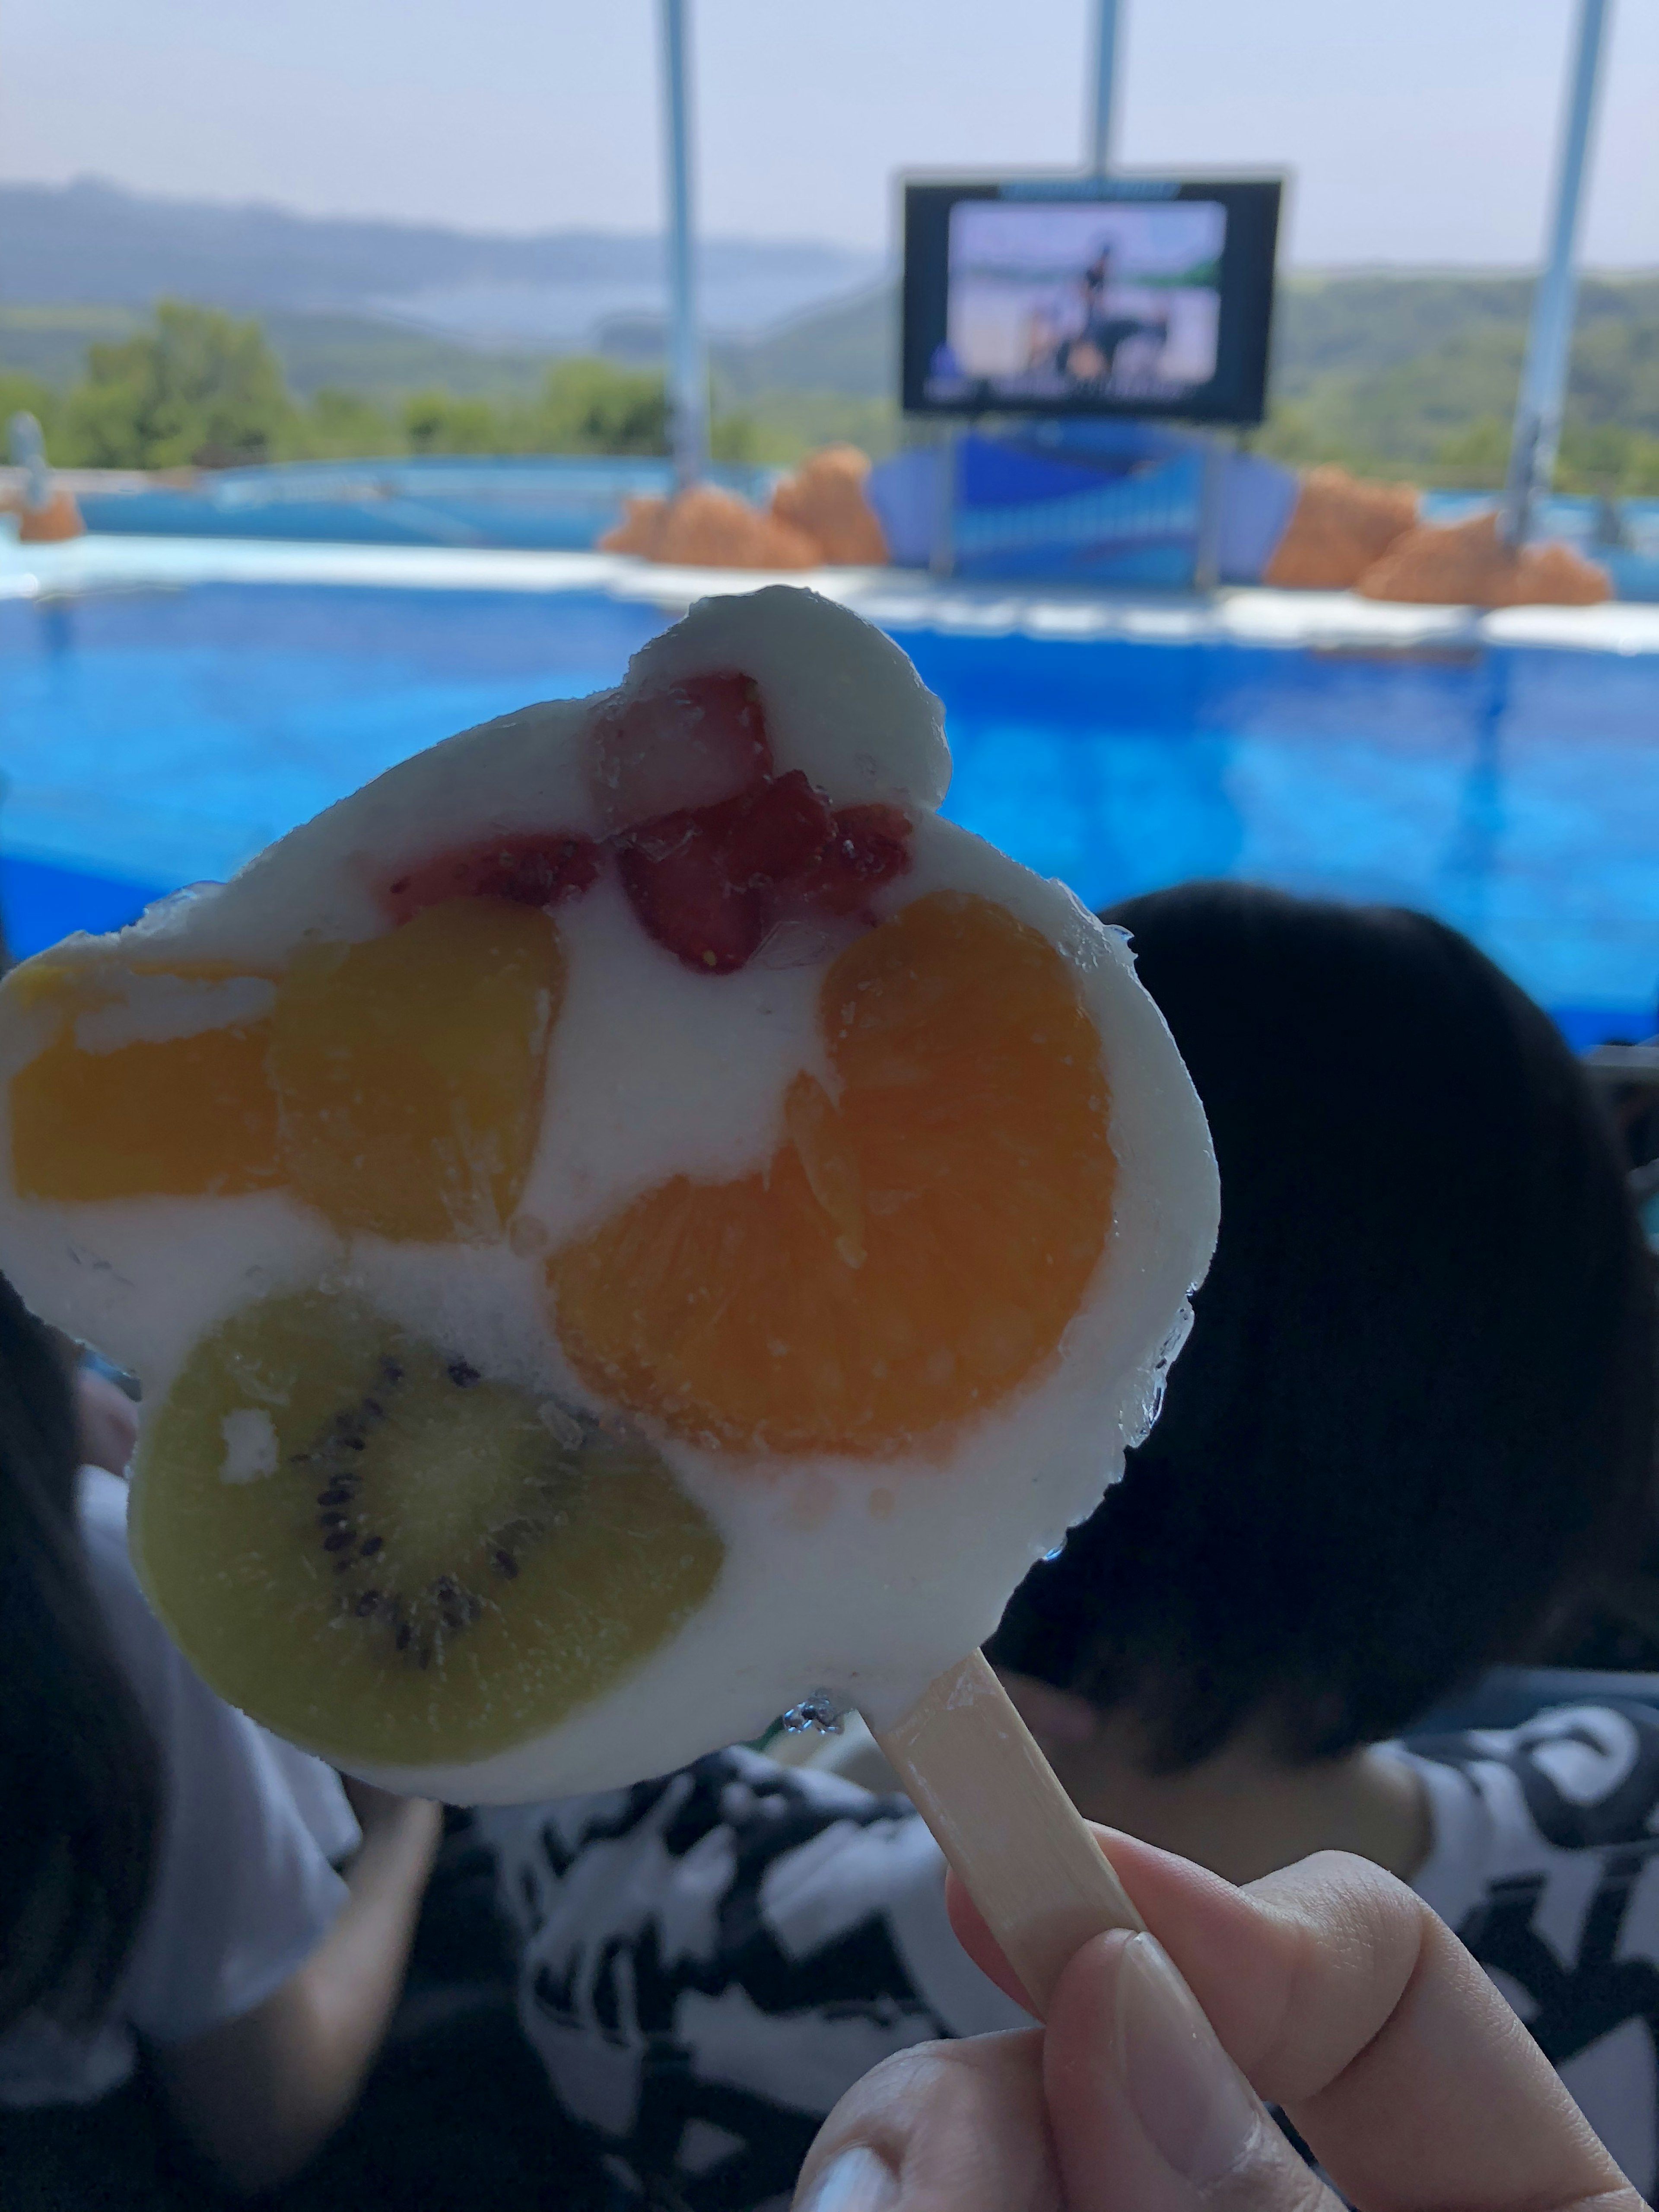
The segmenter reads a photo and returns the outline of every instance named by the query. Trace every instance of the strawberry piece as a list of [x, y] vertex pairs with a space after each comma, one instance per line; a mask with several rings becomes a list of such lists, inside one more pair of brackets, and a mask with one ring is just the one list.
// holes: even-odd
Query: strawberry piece
[[491, 896], [542, 908], [581, 895], [596, 881], [600, 867], [600, 849], [592, 839], [579, 833], [555, 830], [514, 833], [440, 853], [390, 882], [382, 892], [382, 901], [394, 923], [403, 924], [424, 908], [449, 898]]
[[773, 766], [760, 692], [753, 679], [738, 671], [690, 678], [605, 711], [593, 726], [592, 784], [605, 820], [613, 830], [624, 830], [667, 815], [718, 805], [767, 778]]
[[781, 908], [807, 906], [838, 918], [859, 915], [876, 890], [908, 868], [910, 821], [899, 809], [882, 805], [857, 805], [833, 814], [802, 771], [793, 770], [715, 805], [668, 813], [628, 833], [617, 846], [623, 882], [641, 923], [656, 940], [698, 972], [730, 973], [744, 965], [758, 948]]
[[731, 803], [729, 821], [718, 834], [726, 875], [734, 887], [757, 888], [787, 882], [808, 870], [830, 843], [836, 824], [828, 805], [799, 769], [769, 781]]
[[874, 802], [839, 810], [833, 817], [833, 836], [819, 858], [800, 878], [796, 887], [803, 899], [830, 915], [847, 916], [858, 913], [878, 888], [905, 872], [910, 866], [908, 843], [912, 823], [899, 808]]
[[726, 974], [742, 968], [758, 948], [766, 929], [765, 898], [762, 890], [732, 884], [724, 863], [718, 824], [712, 825], [707, 817], [725, 811], [712, 809], [666, 815], [629, 834], [617, 847], [621, 880], [636, 915], [647, 933], [684, 963], [701, 973]]
[[618, 843], [619, 868], [625, 890], [643, 927], [659, 942], [699, 973], [729, 973], [743, 966], [758, 948], [770, 917], [769, 891], [811, 868], [830, 842], [835, 823], [829, 809], [800, 770], [764, 782], [716, 805], [666, 814], [628, 833]]

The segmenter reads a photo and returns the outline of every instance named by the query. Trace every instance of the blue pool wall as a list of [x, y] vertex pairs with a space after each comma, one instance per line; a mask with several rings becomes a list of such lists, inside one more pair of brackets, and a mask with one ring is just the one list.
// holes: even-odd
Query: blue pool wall
[[[99, 532], [399, 545], [586, 550], [622, 519], [627, 500], [672, 490], [672, 464], [651, 457], [431, 456], [285, 464], [204, 473], [197, 484], [85, 490], [78, 495], [88, 528]], [[1153, 422], [1034, 423], [991, 437], [969, 433], [951, 447], [956, 573], [967, 576], [1085, 580], [1152, 589], [1182, 588], [1192, 583], [1198, 548], [1202, 449], [1189, 433]], [[1617, 598], [1659, 601], [1659, 499], [1613, 501], [1567, 494], [1541, 502], [1536, 527], [1606, 565]], [[1258, 578], [1294, 502], [1294, 472], [1261, 457], [1232, 453], [1224, 458], [1218, 553], [1220, 576], [1240, 582]], [[932, 558], [942, 507], [940, 448], [917, 447], [878, 464], [869, 487], [896, 562], [926, 568]], [[781, 471], [725, 465], [711, 471], [711, 480], [763, 506]], [[1492, 503], [1492, 494], [1427, 493], [1425, 514], [1445, 521]]]
[[[77, 931], [95, 934], [115, 931], [137, 920], [149, 904], [168, 894], [165, 886], [137, 883], [0, 854], [0, 908], [9, 952], [17, 960], [43, 951]], [[1575, 1051], [1585, 1051], [1615, 1036], [1632, 1042], [1651, 1033], [1659, 1024], [1654, 1008], [1633, 1003], [1622, 1010], [1605, 1005], [1558, 1005], [1548, 1009]]]
[[[1424, 906], [1467, 931], [1531, 988], [1577, 1045], [1652, 1033], [1659, 960], [1659, 656], [1449, 641], [1409, 648], [1279, 648], [1224, 640], [1158, 643], [927, 628], [896, 616], [886, 625], [946, 703], [957, 771], [947, 811], [1096, 905], [1194, 876], [1233, 876], [1310, 894]], [[179, 884], [228, 874], [273, 838], [425, 744], [534, 697], [580, 694], [615, 681], [630, 653], [672, 617], [656, 605], [586, 588], [549, 592], [217, 583], [0, 602], [0, 764], [10, 782], [0, 811], [0, 900], [14, 951], [33, 952], [75, 928], [112, 929]]]
[[3, 920], [6, 946], [13, 958], [27, 957], [77, 931], [100, 934], [125, 927], [171, 887], [128, 880], [0, 852], [0, 919]]

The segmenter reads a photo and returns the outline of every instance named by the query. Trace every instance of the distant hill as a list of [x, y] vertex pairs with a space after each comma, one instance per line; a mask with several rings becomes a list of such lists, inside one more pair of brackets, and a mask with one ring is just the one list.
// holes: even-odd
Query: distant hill
[[[549, 351], [520, 348], [487, 348], [416, 330], [378, 316], [277, 309], [258, 316], [294, 392], [305, 399], [324, 387], [350, 389], [380, 400], [431, 387], [494, 398], [528, 393], [544, 374]], [[863, 400], [890, 400], [896, 389], [896, 309], [894, 292], [880, 286], [839, 304], [785, 320], [773, 331], [755, 339], [715, 337], [709, 348], [722, 396], [738, 402], [767, 392], [815, 391]], [[137, 307], [0, 304], [0, 364], [62, 386], [79, 378], [88, 343], [127, 337], [146, 320]], [[593, 349], [629, 366], [658, 367], [663, 359], [665, 325], [659, 314], [607, 317], [597, 328]]]
[[[1337, 386], [1383, 399], [1389, 377], [1405, 369], [1443, 383], [1455, 410], [1511, 409], [1534, 288], [1525, 276], [1362, 273], [1285, 277], [1280, 283], [1274, 330], [1273, 394], [1280, 404], [1330, 396]], [[711, 350], [734, 397], [769, 389], [819, 389], [865, 397], [891, 395], [897, 384], [898, 295], [890, 283], [799, 314], [756, 339], [716, 344]], [[1659, 430], [1659, 274], [1584, 277], [1578, 290], [1573, 398], [1585, 417]], [[599, 345], [619, 359], [654, 362], [662, 355], [662, 319], [642, 316], [616, 319], [599, 326]]]
[[[660, 310], [663, 299], [663, 243], [655, 234], [552, 230], [523, 238], [380, 221], [303, 216], [271, 206], [167, 199], [135, 193], [95, 179], [64, 186], [0, 184], [0, 303], [144, 307], [168, 295], [248, 312], [322, 311], [387, 314], [458, 338], [568, 350], [583, 343], [606, 315]], [[712, 329], [757, 332], [814, 303], [866, 287], [881, 270], [880, 256], [821, 243], [709, 238], [702, 241], [698, 263], [707, 316]]]
[[[833, 392], [860, 398], [894, 398], [898, 380], [898, 307], [896, 286], [884, 283], [844, 300], [788, 318], [771, 331], [754, 337], [714, 337], [710, 345], [711, 362], [725, 392], [739, 400], [763, 392], [785, 390]], [[633, 365], [659, 365], [665, 352], [665, 324], [660, 314], [609, 317], [597, 330], [597, 349], [613, 359]]]
[[[270, 208], [156, 200], [88, 180], [65, 188], [0, 185], [0, 364], [65, 388], [81, 375], [87, 344], [135, 330], [156, 297], [169, 294], [260, 318], [295, 393], [307, 401], [325, 387], [356, 393], [395, 414], [410, 393], [437, 391], [505, 404], [538, 392], [550, 356], [600, 350], [627, 366], [659, 365], [664, 337], [660, 244], [653, 236], [567, 232], [513, 239], [422, 226], [301, 217]], [[1449, 483], [1501, 481], [1533, 287], [1522, 273], [1334, 271], [1285, 277], [1275, 316], [1273, 415], [1258, 439], [1262, 450], [1299, 462], [1331, 459], [1359, 469]], [[700, 257], [718, 411], [746, 419], [755, 453], [782, 455], [840, 435], [883, 452], [897, 438], [898, 290], [875, 258], [821, 245], [778, 244], [708, 240]], [[1659, 273], [1587, 276], [1580, 285], [1563, 480], [1659, 492]]]
[[[1488, 481], [1501, 471], [1521, 368], [1533, 287], [1522, 277], [1353, 276], [1293, 279], [1282, 289], [1275, 337], [1274, 414], [1263, 441], [1291, 459], [1341, 457], [1354, 465]], [[1579, 286], [1567, 410], [1569, 431], [1659, 435], [1659, 274], [1624, 277], [1586, 276]]]
[[[1358, 273], [1284, 278], [1275, 318], [1272, 417], [1259, 438], [1263, 449], [1299, 462], [1331, 459], [1363, 470], [1415, 475], [1426, 481], [1501, 482], [1532, 297], [1532, 282], [1524, 276]], [[1624, 481], [1632, 489], [1659, 490], [1659, 449], [1634, 457], [1607, 435], [1659, 439], [1659, 274], [1585, 276], [1579, 289], [1568, 412], [1567, 480]], [[721, 389], [740, 405], [773, 391], [804, 390], [889, 400], [897, 386], [898, 299], [890, 284], [806, 313], [750, 342], [712, 349]], [[622, 349], [640, 359], [649, 330], [636, 321]]]
[[[492, 398], [528, 395], [540, 385], [550, 356], [541, 351], [483, 349], [360, 314], [275, 310], [258, 318], [281, 362], [288, 385], [303, 400], [325, 387], [353, 391], [381, 403], [429, 388]], [[137, 307], [0, 307], [0, 368], [21, 371], [61, 389], [80, 378], [88, 343], [128, 337], [148, 320]]]

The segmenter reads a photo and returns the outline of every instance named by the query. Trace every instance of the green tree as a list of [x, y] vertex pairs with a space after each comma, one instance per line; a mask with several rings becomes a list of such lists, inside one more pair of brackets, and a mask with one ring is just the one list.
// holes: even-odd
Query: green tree
[[1510, 423], [1497, 415], [1482, 415], [1462, 428], [1444, 434], [1437, 443], [1431, 467], [1424, 472], [1435, 483], [1450, 488], [1487, 489], [1500, 488], [1505, 479], [1511, 435]]
[[624, 369], [597, 357], [574, 356], [555, 362], [549, 371], [534, 408], [532, 428], [532, 449], [550, 453], [656, 455], [667, 451], [667, 410], [664, 380], [659, 373]]
[[711, 459], [718, 463], [739, 465], [754, 465], [762, 461], [763, 438], [760, 425], [747, 410], [740, 409], [712, 416], [709, 428], [709, 451]]
[[353, 459], [402, 454], [407, 443], [402, 427], [386, 411], [361, 393], [325, 386], [315, 393], [310, 404], [296, 420], [282, 450], [281, 458]]
[[404, 404], [401, 422], [410, 452], [418, 454], [487, 454], [519, 449], [507, 442], [501, 410], [487, 398], [461, 398], [443, 391], [428, 391], [412, 395]]
[[295, 410], [278, 363], [257, 321], [240, 322], [219, 312], [177, 301], [162, 301], [156, 310], [154, 329], [125, 341], [90, 346], [86, 377], [68, 396], [64, 412], [63, 459], [84, 465], [159, 468], [190, 464], [219, 466], [265, 460], [292, 430]]
[[1641, 496], [1659, 493], [1659, 439], [1634, 428], [1614, 423], [1569, 422], [1563, 434], [1555, 483], [1562, 491]]
[[58, 422], [58, 398], [50, 386], [33, 376], [0, 366], [0, 451], [3, 451], [7, 425], [14, 416], [21, 412], [33, 415], [40, 424], [50, 459], [59, 459], [54, 445]]

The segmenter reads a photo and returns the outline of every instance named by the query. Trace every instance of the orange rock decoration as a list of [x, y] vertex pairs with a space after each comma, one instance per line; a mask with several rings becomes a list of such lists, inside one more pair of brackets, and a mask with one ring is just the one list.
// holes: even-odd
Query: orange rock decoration
[[777, 485], [769, 509], [760, 513], [740, 498], [711, 485], [697, 484], [669, 498], [628, 498], [623, 520], [599, 540], [599, 549], [663, 562], [751, 569], [800, 570], [823, 565], [884, 565], [890, 557], [885, 536], [863, 489], [872, 464], [857, 447], [843, 445], [824, 447]]
[[1314, 467], [1304, 475], [1290, 523], [1263, 572], [1262, 582], [1277, 588], [1350, 589], [1401, 534], [1412, 529], [1418, 520], [1419, 495], [1413, 487], [1364, 481], [1336, 465]]
[[625, 496], [623, 519], [597, 540], [598, 550], [652, 557], [662, 533], [663, 520], [669, 503], [664, 497], [648, 496]]
[[16, 499], [0, 499], [0, 512], [11, 511], [18, 515], [18, 537], [21, 543], [55, 543], [67, 541], [85, 534], [86, 526], [74, 496], [64, 488], [53, 486], [44, 505], [34, 508]]
[[806, 534], [817, 543], [825, 564], [885, 565], [890, 555], [882, 525], [866, 497], [865, 485], [872, 467], [868, 457], [854, 446], [842, 444], [828, 447], [811, 455], [793, 475], [779, 483], [773, 495], [770, 511], [776, 520]]
[[759, 513], [737, 495], [711, 485], [697, 483], [670, 499], [629, 499], [623, 522], [599, 539], [599, 550], [635, 553], [653, 561], [679, 565], [760, 570], [805, 570], [821, 565], [818, 544], [802, 532], [769, 514]]
[[1605, 602], [1613, 596], [1607, 572], [1559, 542], [1513, 549], [1498, 538], [1497, 513], [1489, 511], [1451, 525], [1421, 524], [1399, 538], [1357, 582], [1358, 592], [1372, 599], [1412, 603], [1474, 605], [1491, 608], [1529, 605], [1588, 605]]

